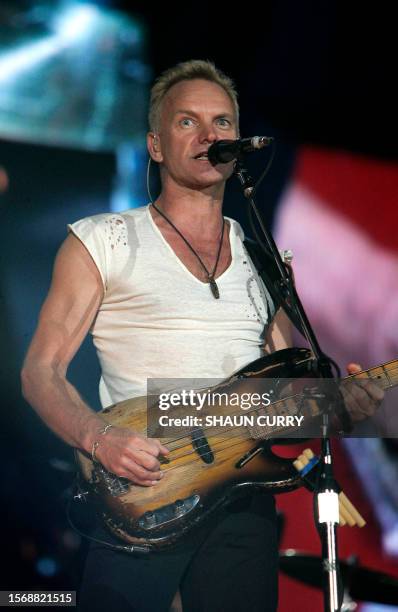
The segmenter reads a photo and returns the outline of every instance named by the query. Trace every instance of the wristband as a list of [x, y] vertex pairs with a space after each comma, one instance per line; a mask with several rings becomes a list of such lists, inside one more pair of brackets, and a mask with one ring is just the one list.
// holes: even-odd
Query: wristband
[[[99, 440], [97, 440], [93, 442], [91, 453], [91, 457], [93, 462], [97, 462], [97, 460], [95, 454], [97, 449], [99, 445]], [[109, 423], [108, 422], [98, 433], [98, 435], [105, 435], [109, 429], [113, 427], [113, 425]]]

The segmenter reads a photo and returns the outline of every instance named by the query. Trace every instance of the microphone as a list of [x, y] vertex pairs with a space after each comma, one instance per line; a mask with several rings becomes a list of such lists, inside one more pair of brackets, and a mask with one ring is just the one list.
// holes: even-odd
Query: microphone
[[240, 154], [258, 150], [270, 145], [274, 139], [273, 137], [261, 136], [253, 136], [255, 137], [232, 140], [218, 140], [211, 145], [208, 150], [208, 160], [214, 165], [221, 163], [227, 163], [237, 158]]

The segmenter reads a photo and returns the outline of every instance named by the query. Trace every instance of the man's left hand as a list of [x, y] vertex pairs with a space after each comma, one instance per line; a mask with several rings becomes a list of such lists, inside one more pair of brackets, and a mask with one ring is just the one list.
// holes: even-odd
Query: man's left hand
[[[341, 390], [344, 400], [346, 408], [350, 415], [353, 422], [358, 422], [374, 415], [381, 403], [384, 397], [384, 391], [374, 382], [368, 378], [358, 378], [350, 379], [341, 385]], [[353, 363], [347, 364], [347, 371], [350, 375], [360, 373], [363, 369], [359, 364]]]

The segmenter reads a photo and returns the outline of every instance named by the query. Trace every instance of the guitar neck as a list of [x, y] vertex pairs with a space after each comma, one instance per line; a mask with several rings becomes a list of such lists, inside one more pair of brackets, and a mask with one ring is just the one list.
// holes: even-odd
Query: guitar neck
[[388, 389], [398, 385], [398, 360], [393, 360], [380, 365], [346, 377], [344, 380], [363, 379], [367, 378], [372, 380], [383, 389]]
[[[298, 393], [272, 403], [266, 410], [267, 414], [271, 417], [286, 416], [294, 416], [303, 414], [311, 418], [317, 418], [321, 413], [321, 408], [319, 404], [316, 400], [303, 398], [302, 394]], [[343, 379], [344, 381], [370, 379], [375, 382], [378, 386], [384, 390], [391, 388], [398, 385], [398, 360], [393, 360], [381, 365], [348, 376]], [[265, 436], [272, 435], [286, 431], [286, 427], [264, 426], [261, 431]], [[254, 412], [261, 412], [263, 409], [255, 409]]]

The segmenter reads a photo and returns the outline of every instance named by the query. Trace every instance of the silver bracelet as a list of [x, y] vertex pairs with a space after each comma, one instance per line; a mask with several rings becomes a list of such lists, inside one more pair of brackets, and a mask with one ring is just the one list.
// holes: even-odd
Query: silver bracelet
[[[97, 440], [93, 442], [91, 453], [91, 457], [93, 462], [97, 462], [97, 460], [95, 454], [97, 449], [99, 445], [99, 440]], [[109, 423], [108, 422], [98, 433], [98, 435], [105, 435], [109, 429], [113, 427], [113, 425]]]

